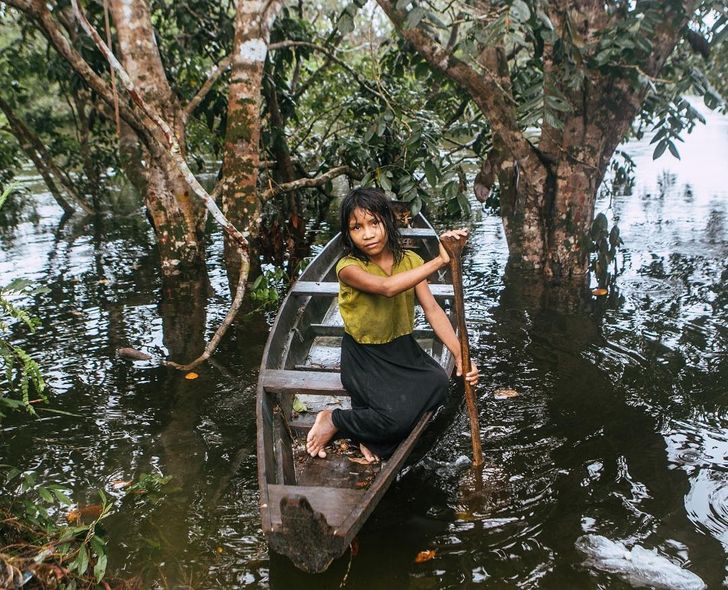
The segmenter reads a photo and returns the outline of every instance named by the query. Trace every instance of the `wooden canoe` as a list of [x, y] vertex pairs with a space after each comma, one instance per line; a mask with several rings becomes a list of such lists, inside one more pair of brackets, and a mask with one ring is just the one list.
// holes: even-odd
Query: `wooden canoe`
[[[311, 573], [321, 572], [346, 551], [354, 537], [389, 487], [417, 444], [432, 418], [432, 413], [424, 414], [388, 461], [368, 465], [351, 461], [353, 450], [340, 441], [329, 444], [326, 459], [309, 457], [305, 452], [306, 435], [318, 411], [325, 408], [350, 407], [348, 395], [342, 386], [339, 373], [340, 347], [343, 327], [337, 304], [338, 284], [334, 267], [343, 254], [338, 234], [321, 251], [304, 271], [285, 299], [276, 318], [264, 350], [257, 390], [257, 452], [262, 528], [271, 550], [287, 556], [298, 568]], [[424, 217], [417, 215], [409, 226], [401, 229], [406, 248], [415, 250], [426, 260], [438, 255], [438, 237]], [[455, 359], [429, 329], [416, 329], [414, 334], [420, 345], [451, 374]], [[430, 277], [431, 290], [441, 304], [450, 302], [454, 294], [448, 268]], [[425, 323], [418, 311], [416, 324]]]

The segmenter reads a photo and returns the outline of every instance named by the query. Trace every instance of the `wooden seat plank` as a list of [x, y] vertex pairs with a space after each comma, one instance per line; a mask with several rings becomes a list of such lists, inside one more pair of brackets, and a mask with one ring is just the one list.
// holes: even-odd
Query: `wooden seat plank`
[[349, 395], [341, 384], [340, 373], [336, 372], [310, 371], [280, 370], [269, 369], [262, 372], [259, 379], [265, 390], [271, 393], [321, 395]]
[[404, 238], [438, 238], [437, 233], [433, 230], [429, 228], [399, 228], [400, 235]]

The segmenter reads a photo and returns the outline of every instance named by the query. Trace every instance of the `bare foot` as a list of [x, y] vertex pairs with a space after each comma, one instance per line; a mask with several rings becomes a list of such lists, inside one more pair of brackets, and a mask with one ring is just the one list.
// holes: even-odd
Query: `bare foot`
[[332, 410], [322, 410], [317, 415], [313, 426], [307, 435], [306, 450], [312, 457], [326, 458], [326, 454], [324, 447], [333, 437], [337, 430], [333, 423], [331, 416]]
[[379, 457], [373, 454], [364, 444], [360, 443], [359, 447], [362, 454], [368, 463], [375, 463], [380, 461]]

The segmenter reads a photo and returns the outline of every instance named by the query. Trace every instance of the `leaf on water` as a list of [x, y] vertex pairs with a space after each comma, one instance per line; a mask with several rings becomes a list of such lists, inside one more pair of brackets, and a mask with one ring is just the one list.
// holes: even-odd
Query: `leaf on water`
[[425, 551], [420, 551], [417, 555], [415, 559], [415, 563], [420, 564], [431, 560], [436, 557], [436, 550], [423, 550]]
[[79, 507], [72, 510], [67, 514], [66, 519], [69, 524], [74, 524], [79, 523], [82, 521], [92, 521], [98, 519], [104, 509], [101, 504], [93, 504], [87, 506]]
[[217, 546], [215, 549], [215, 553], [219, 555], [223, 554], [224, 552], [224, 548], [221, 546]]
[[298, 413], [303, 413], [308, 412], [308, 409], [305, 403], [301, 401], [298, 397], [299, 396], [295, 396], [294, 399], [292, 407], [293, 411], [297, 412]]
[[592, 290], [592, 295], [597, 296], [604, 296], [608, 294], [608, 290], [604, 288], [596, 288]]
[[459, 512], [456, 512], [455, 517], [456, 515], [457, 520], [468, 522], [471, 522], [475, 520], [475, 518], [473, 514], [469, 512], [463, 511]]
[[153, 357], [148, 354], [130, 347], [125, 347], [117, 349], [117, 355], [122, 358], [125, 358], [135, 360], [149, 360]]
[[499, 388], [494, 391], [494, 398], [502, 400], [503, 399], [508, 399], [520, 396], [519, 392], [514, 389], [510, 388]]
[[185, 379], [189, 380], [193, 380], [198, 378], [199, 376], [200, 375], [194, 372], [187, 372], [189, 373], [185, 374]]
[[102, 285], [106, 285], [110, 283], [110, 280], [105, 278], [104, 278], [97, 281], [97, 284]]
[[79, 318], [83, 318], [86, 316], [85, 315], [82, 311], [74, 309], [69, 312], [72, 316], [74, 316]]
[[113, 489], [118, 490], [123, 489], [131, 485], [132, 485], [133, 481], [121, 480], [114, 480], [111, 482]]

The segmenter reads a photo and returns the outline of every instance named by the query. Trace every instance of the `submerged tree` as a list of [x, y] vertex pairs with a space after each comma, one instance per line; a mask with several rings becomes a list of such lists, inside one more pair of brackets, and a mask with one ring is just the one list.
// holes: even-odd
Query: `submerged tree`
[[682, 96], [688, 89], [702, 94], [711, 108], [722, 101], [682, 48], [673, 53], [683, 37], [708, 47], [726, 34], [726, 15], [716, 11], [721, 3], [671, 0], [664, 2], [571, 2], [530, 0], [451, 2], [441, 11], [435, 11], [428, 2], [376, 0], [409, 45], [429, 66], [458, 85], [486, 120], [480, 125], [488, 137], [475, 188], [482, 197], [498, 184], [501, 213], [512, 261], [556, 281], [586, 274], [588, 263], [588, 245], [585, 241], [593, 219], [597, 191], [617, 146], [625, 138], [638, 116], [658, 129], [656, 157], [666, 150], [678, 156], [674, 140], [700, 116]]

